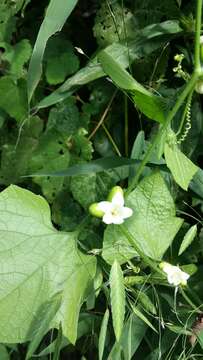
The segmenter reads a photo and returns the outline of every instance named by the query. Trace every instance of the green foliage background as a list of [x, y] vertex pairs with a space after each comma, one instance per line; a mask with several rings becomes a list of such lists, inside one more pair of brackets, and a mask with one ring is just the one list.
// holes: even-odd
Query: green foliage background
[[[194, 51], [196, 1], [166, 0], [90, 0], [68, 1], [0, 0], [0, 188], [0, 360], [42, 359], [121, 360], [139, 359], [148, 360], [182, 360], [203, 358], [203, 333], [196, 327], [202, 314], [203, 288], [202, 278], [203, 240], [202, 222], [203, 200], [203, 170], [201, 170], [203, 125], [201, 95], [194, 90], [195, 82], [185, 97], [181, 97], [191, 80], [195, 62]], [[106, 199], [110, 190], [116, 184], [125, 189], [126, 203], [133, 211], [133, 216], [126, 221], [124, 227], [113, 225], [105, 226], [100, 220], [89, 215], [88, 209], [91, 204]], [[179, 266], [191, 275], [187, 287], [176, 289], [169, 285], [158, 265], [163, 260]], [[174, 56], [178, 54], [183, 54], [181, 73], [173, 70], [179, 65]], [[195, 345], [191, 345], [191, 335], [196, 337]], [[180, 98], [180, 106], [172, 113]]]

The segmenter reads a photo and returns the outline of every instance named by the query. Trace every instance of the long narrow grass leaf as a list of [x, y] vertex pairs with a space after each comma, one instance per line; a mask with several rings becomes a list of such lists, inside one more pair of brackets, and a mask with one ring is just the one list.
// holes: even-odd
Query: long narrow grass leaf
[[28, 75], [28, 81], [27, 85], [28, 89], [28, 101], [30, 102], [35, 89], [40, 80], [42, 72], [42, 61], [47, 42], [50, 37], [58, 31], [60, 31], [64, 24], [66, 20], [74, 8], [77, 2], [77, 0], [60, 1], [56, 0], [51, 0], [47, 9], [46, 14], [40, 28], [34, 47], [29, 66]]
[[145, 324], [149, 326], [151, 329], [157, 333], [157, 330], [155, 328], [147, 318], [139, 309], [138, 307], [133, 305], [134, 304], [130, 303], [132, 309], [135, 315], [140, 318], [144, 323], [145, 321]]
[[106, 337], [107, 329], [109, 318], [109, 311], [107, 308], [106, 310], [102, 321], [101, 328], [99, 336], [99, 360], [101, 360], [103, 359], [103, 355], [105, 343]]
[[124, 320], [125, 310], [125, 293], [124, 280], [122, 270], [117, 260], [115, 260], [111, 268], [110, 275], [110, 292], [111, 304], [113, 323], [114, 330], [117, 342], [120, 340], [120, 337], [122, 333]]
[[101, 158], [87, 163], [74, 165], [65, 170], [63, 170], [56, 172], [42, 172], [28, 175], [29, 177], [36, 176], [54, 176], [52, 177], [68, 176], [66, 177], [77, 175], [83, 175], [91, 173], [89, 172], [93, 172], [95, 173], [120, 167], [129, 165], [133, 165], [137, 162], [136, 160], [120, 157], [107, 157], [105, 158]]

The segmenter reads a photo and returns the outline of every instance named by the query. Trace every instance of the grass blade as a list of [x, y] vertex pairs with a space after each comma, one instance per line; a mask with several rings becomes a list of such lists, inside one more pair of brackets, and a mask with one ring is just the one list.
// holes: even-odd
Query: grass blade
[[102, 158], [86, 163], [82, 164], [78, 164], [70, 167], [68, 169], [56, 172], [42, 172], [29, 175], [23, 177], [42, 176], [54, 176], [52, 177], [68, 176], [66, 177], [77, 175], [83, 175], [91, 173], [89, 172], [93, 172], [95, 173], [120, 167], [129, 165], [133, 165], [137, 162], [136, 160], [120, 157], [105, 157], [107, 158]]
[[41, 25], [34, 47], [29, 66], [27, 87], [28, 89], [28, 101], [30, 102], [35, 89], [40, 79], [42, 72], [42, 61], [47, 42], [50, 37], [58, 31], [60, 31], [64, 24], [66, 20], [74, 8], [77, 2], [77, 0], [60, 1], [56, 0], [51, 0], [47, 9], [45, 17]]
[[148, 325], [151, 329], [157, 333], [157, 331], [153, 325], [151, 323], [146, 317], [138, 308], [138, 307], [132, 305], [132, 303], [130, 303], [132, 309], [135, 315]]
[[107, 328], [109, 319], [109, 311], [107, 308], [103, 318], [101, 326], [101, 328], [99, 336], [99, 360], [102, 360], [103, 356], [104, 349], [106, 337]]
[[118, 61], [113, 58], [106, 50], [102, 50], [98, 57], [106, 74], [111, 77], [114, 82], [119, 88], [130, 91], [132, 93], [132, 97], [135, 103], [142, 112], [151, 119], [155, 120], [161, 123], [163, 123], [165, 119], [164, 109], [165, 103], [164, 99], [160, 96], [153, 95], [152, 93], [147, 90], [138, 82], [120, 65]]
[[[129, 65], [129, 53], [131, 62], [144, 56], [148, 55], [171, 39], [176, 34], [182, 31], [177, 21], [165, 21], [164, 23], [148, 25], [137, 34], [134, 40], [128, 42], [128, 46], [117, 43], [108, 46], [106, 50], [112, 57], [116, 59], [122, 67], [127, 68]], [[96, 57], [93, 60], [75, 74], [66, 80], [59, 88], [43, 99], [37, 104], [36, 110], [47, 107], [64, 100], [69, 96], [80, 86], [102, 77], [105, 76], [102, 66], [98, 62]]]

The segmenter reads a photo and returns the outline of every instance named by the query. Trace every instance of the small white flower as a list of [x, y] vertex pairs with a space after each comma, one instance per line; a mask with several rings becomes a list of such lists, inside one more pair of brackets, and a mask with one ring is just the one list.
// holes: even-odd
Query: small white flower
[[103, 222], [107, 224], [122, 224], [126, 218], [130, 217], [133, 213], [132, 209], [124, 206], [124, 197], [122, 188], [119, 186], [114, 186], [109, 194], [107, 201], [102, 201], [98, 203], [94, 203], [90, 205], [89, 210], [92, 215], [97, 217], [102, 218]]
[[103, 201], [98, 203], [98, 208], [102, 213], [103, 211], [103, 215], [102, 219], [104, 223], [109, 224], [122, 224], [126, 218], [130, 217], [133, 213], [132, 209], [124, 206], [124, 198], [122, 189], [118, 187], [115, 187], [115, 192], [113, 187], [113, 191], [111, 201]]
[[178, 266], [174, 266], [166, 262], [162, 262], [160, 265], [161, 269], [167, 274], [167, 278], [170, 285], [171, 284], [175, 286], [182, 285], [187, 285], [187, 280], [189, 279], [190, 275], [185, 272], [182, 271]]

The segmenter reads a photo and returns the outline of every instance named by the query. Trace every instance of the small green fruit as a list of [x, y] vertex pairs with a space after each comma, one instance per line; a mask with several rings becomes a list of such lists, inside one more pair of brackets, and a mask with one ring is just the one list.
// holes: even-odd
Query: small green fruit
[[98, 203], [94, 203], [89, 206], [89, 210], [90, 214], [96, 217], [101, 218], [103, 217], [104, 213], [104, 212], [100, 210], [99, 205]]

